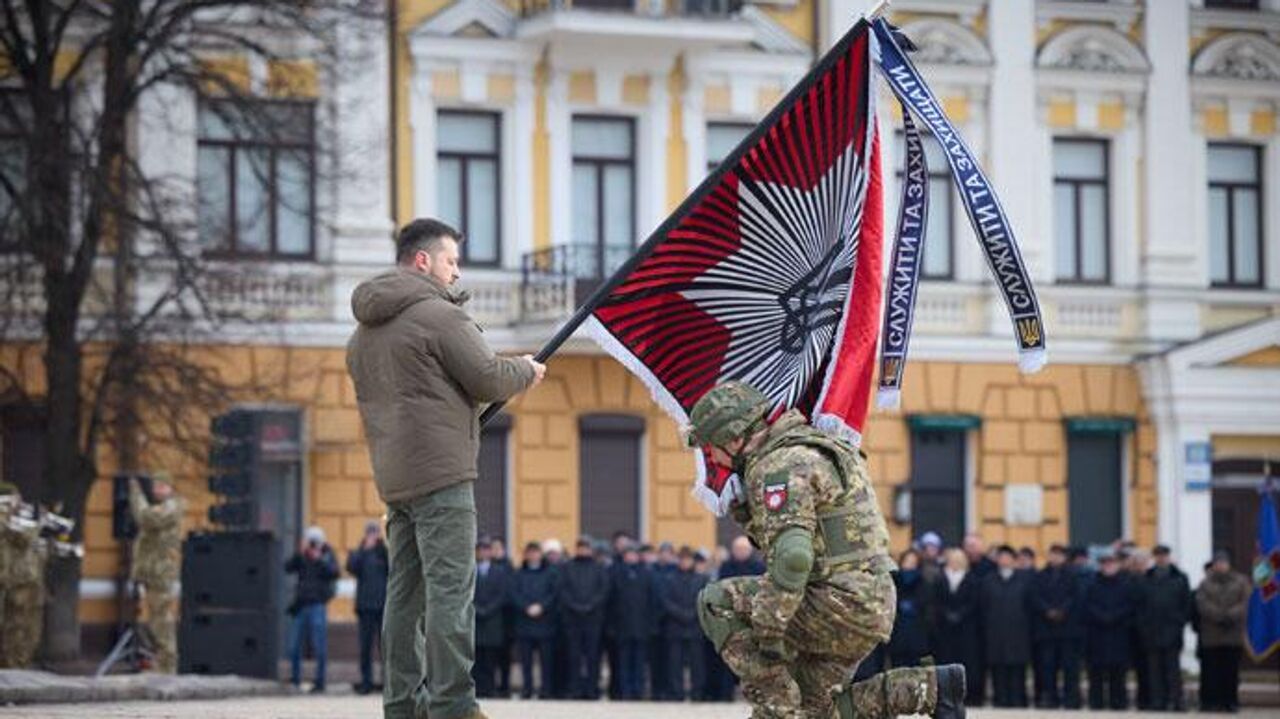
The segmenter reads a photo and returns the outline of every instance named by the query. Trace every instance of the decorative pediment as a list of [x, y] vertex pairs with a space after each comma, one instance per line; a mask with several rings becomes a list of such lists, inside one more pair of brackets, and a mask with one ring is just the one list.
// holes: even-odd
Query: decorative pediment
[[1181, 368], [1198, 367], [1202, 368], [1223, 367], [1278, 371], [1280, 367], [1276, 362], [1280, 357], [1280, 317], [1271, 317], [1235, 327], [1171, 349], [1166, 354], [1172, 366]]
[[1224, 78], [1251, 81], [1280, 81], [1280, 46], [1259, 35], [1250, 33], [1231, 33], [1208, 43], [1195, 57], [1192, 63], [1192, 74], [1198, 76]]
[[918, 64], [931, 64], [977, 66], [988, 66], [992, 64], [992, 56], [984, 42], [970, 29], [956, 22], [939, 18], [928, 18], [906, 23], [901, 29], [903, 33], [920, 48], [910, 56]]
[[1037, 59], [1037, 66], [1046, 69], [1061, 69], [1100, 73], [1131, 74], [1147, 74], [1151, 66], [1141, 50], [1126, 36], [1112, 29], [1096, 25], [1076, 25], [1054, 36], [1042, 46]]
[[503, 38], [513, 36], [518, 18], [506, 5], [496, 0], [458, 0], [421, 24], [413, 33], [436, 36], [492, 37]]
[[752, 44], [767, 52], [790, 54], [810, 54], [810, 48], [776, 22], [766, 13], [756, 6], [745, 6], [740, 13], [740, 17], [750, 23], [755, 32]]

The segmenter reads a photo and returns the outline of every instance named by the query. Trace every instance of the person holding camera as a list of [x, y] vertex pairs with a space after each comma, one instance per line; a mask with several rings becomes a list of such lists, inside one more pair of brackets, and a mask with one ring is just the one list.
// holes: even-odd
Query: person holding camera
[[291, 684], [300, 686], [304, 636], [309, 639], [316, 663], [316, 676], [311, 693], [321, 693], [325, 691], [327, 652], [327, 623], [326, 604], [336, 595], [336, 581], [339, 576], [339, 567], [333, 550], [327, 542], [323, 528], [312, 526], [306, 530], [298, 551], [285, 563], [285, 572], [297, 575], [295, 598], [289, 609], [292, 619], [289, 635], [289, 644], [291, 664]]
[[136, 477], [129, 482], [130, 508], [137, 530], [133, 548], [132, 577], [138, 587], [142, 602], [142, 620], [138, 623], [150, 641], [155, 657], [155, 670], [164, 673], [175, 673], [177, 669], [177, 618], [173, 588], [180, 575], [181, 565], [181, 526], [186, 503], [175, 494], [171, 480], [166, 473], [156, 473], [152, 478], [149, 493], [144, 493]]
[[388, 573], [388, 552], [378, 521], [368, 521], [360, 546], [349, 552], [345, 569], [356, 578], [355, 607], [358, 623], [360, 682], [354, 687], [357, 694], [364, 695], [381, 688], [373, 680], [372, 656], [374, 644], [378, 644], [381, 657], [380, 636], [386, 598], [386, 588]]

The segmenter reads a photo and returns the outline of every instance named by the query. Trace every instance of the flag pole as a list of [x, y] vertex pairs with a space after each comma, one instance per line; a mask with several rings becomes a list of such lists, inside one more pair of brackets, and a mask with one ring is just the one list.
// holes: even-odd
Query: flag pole
[[891, 3], [891, 0], [878, 0], [865, 15], [868, 19], [875, 19], [884, 13], [888, 8]]

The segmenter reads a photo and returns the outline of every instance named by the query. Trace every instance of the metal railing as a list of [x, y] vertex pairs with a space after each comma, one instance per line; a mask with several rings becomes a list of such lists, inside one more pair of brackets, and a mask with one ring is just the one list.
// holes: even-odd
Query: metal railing
[[628, 246], [605, 246], [589, 244], [563, 244], [540, 249], [524, 255], [522, 259], [522, 283], [521, 316], [526, 319], [550, 319], [556, 316], [563, 316], [565, 306], [571, 311], [584, 300], [606, 279], [625, 263], [635, 250]]

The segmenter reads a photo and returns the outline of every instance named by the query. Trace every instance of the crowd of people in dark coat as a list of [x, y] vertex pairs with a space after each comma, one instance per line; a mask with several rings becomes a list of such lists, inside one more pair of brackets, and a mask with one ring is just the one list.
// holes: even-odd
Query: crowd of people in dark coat
[[[1194, 630], [1200, 667], [1198, 703], [1202, 710], [1236, 711], [1250, 579], [1233, 570], [1229, 554], [1217, 551], [1194, 592], [1166, 546], [1148, 552], [1124, 541], [1098, 553], [1054, 544], [1041, 564], [1031, 548], [996, 547], [990, 551], [978, 535], [966, 535], [960, 547], [945, 548], [940, 537], [929, 531], [898, 558], [896, 619], [890, 640], [858, 667], [861, 678], [890, 667], [958, 663], [967, 667], [967, 704], [1006, 707], [1177, 710], [1188, 708], [1179, 664], [1188, 625]], [[764, 574], [765, 565], [745, 536], [712, 554], [664, 543], [655, 547], [618, 532], [611, 546], [581, 537], [569, 555], [555, 539], [526, 545], [518, 568], [509, 559], [502, 539], [481, 538], [476, 547], [475, 627], [476, 659], [473, 671], [478, 696], [540, 698], [681, 701], [733, 701], [737, 681], [701, 633], [695, 599], [708, 581]], [[317, 659], [317, 690], [324, 690], [324, 617], [308, 618], [330, 600], [339, 570], [319, 528], [311, 528], [300, 553], [289, 560], [288, 569], [299, 574], [290, 638], [296, 683], [303, 639], [309, 640]], [[372, 660], [385, 597], [387, 554], [378, 523], [370, 523], [360, 546], [350, 551], [345, 569], [357, 579], [355, 608], [360, 621], [360, 693], [374, 691]], [[521, 682], [511, 682], [517, 663]]]
[[[1199, 703], [1202, 710], [1235, 711], [1239, 707], [1238, 688], [1249, 580], [1232, 569], [1229, 555], [1219, 551], [1205, 568], [1205, 578], [1194, 592], [1165, 545], [1148, 552], [1122, 541], [1098, 553], [1054, 544], [1041, 566], [1031, 548], [998, 547], [989, 552], [979, 536], [966, 536], [961, 547], [944, 548], [940, 537], [930, 531], [900, 557], [895, 575], [898, 609], [891, 641], [858, 669], [863, 677], [888, 666], [912, 666], [925, 662], [965, 664], [969, 683], [966, 703], [1002, 707], [1129, 709], [1182, 711], [1188, 707], [1179, 662], [1188, 625], [1196, 632], [1201, 669]], [[1133, 677], [1137, 692], [1130, 696], [1129, 677]]]
[[[473, 671], [478, 696], [486, 698], [513, 696], [513, 665], [519, 662], [521, 698], [594, 700], [606, 694], [612, 699], [671, 701], [733, 701], [736, 681], [701, 631], [696, 610], [697, 595], [708, 582], [723, 578], [764, 574], [765, 565], [744, 537], [719, 556], [665, 543], [656, 546], [640, 543], [620, 532], [609, 546], [584, 537], [577, 541], [570, 556], [555, 539], [526, 545], [518, 567], [508, 559], [503, 540], [484, 537], [477, 543], [477, 577], [475, 594], [476, 660]], [[602, 664], [609, 666], [608, 681], [603, 679]]]

